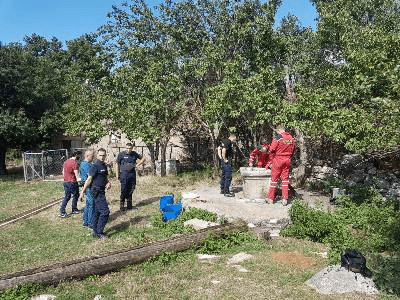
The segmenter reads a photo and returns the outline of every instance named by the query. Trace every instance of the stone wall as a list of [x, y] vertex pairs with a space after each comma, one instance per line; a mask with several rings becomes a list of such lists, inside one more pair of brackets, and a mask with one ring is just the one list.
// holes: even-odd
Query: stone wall
[[[376, 180], [379, 186], [380, 192], [385, 198], [394, 198], [400, 201], [400, 170], [383, 170], [378, 168], [376, 160], [374, 158], [355, 154], [347, 154], [337, 161], [331, 166], [329, 166], [321, 161], [316, 161], [315, 165], [311, 168], [311, 173], [306, 182], [317, 185], [321, 185], [327, 178], [341, 178], [345, 180], [349, 186], [360, 185], [367, 185], [371, 184]], [[296, 172], [296, 168], [292, 171]]]

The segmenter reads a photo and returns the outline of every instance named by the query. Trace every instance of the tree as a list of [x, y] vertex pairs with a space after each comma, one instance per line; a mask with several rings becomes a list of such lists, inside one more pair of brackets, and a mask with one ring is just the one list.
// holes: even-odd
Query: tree
[[[171, 35], [175, 45], [180, 49], [184, 80], [187, 109], [186, 113], [189, 118], [207, 131], [211, 141], [212, 149], [216, 148], [218, 139], [222, 131], [233, 129], [238, 132], [244, 127], [251, 128], [255, 123], [268, 118], [270, 112], [266, 110], [262, 111], [254, 103], [258, 101], [270, 103], [275, 101], [270, 95], [274, 93], [276, 87], [263, 89], [273, 81], [273, 77], [263, 75], [274, 73], [271, 67], [271, 54], [274, 50], [271, 46], [273, 21], [279, 1], [271, 1], [266, 4], [262, 4], [258, 1], [181, 1], [172, 6], [161, 6], [162, 10], [168, 12], [169, 20], [172, 25]], [[214, 150], [213, 157], [215, 171], [218, 164], [218, 159]], [[254, 81], [263, 84], [255, 88]]]
[[[281, 109], [276, 118], [276, 123], [282, 123], [288, 125], [293, 121], [293, 113], [285, 108], [289, 105], [297, 105], [298, 97], [296, 88], [307, 76], [313, 61], [316, 47], [316, 34], [312, 32], [311, 28], [302, 27], [297, 17], [289, 13], [286, 17], [282, 19], [280, 25], [275, 32], [275, 38], [278, 50], [276, 60], [276, 64], [283, 71], [280, 76], [283, 94], [285, 99], [282, 103]], [[300, 151], [300, 164], [297, 169], [295, 176], [296, 185], [303, 185], [312, 165], [308, 152], [306, 141], [306, 136], [299, 128], [295, 128], [296, 137]]]
[[117, 68], [113, 77], [113, 83], [108, 88], [108, 97], [112, 103], [108, 110], [108, 116], [113, 126], [123, 131], [130, 139], [141, 138], [147, 145], [152, 155], [153, 166], [160, 150], [161, 158], [161, 176], [166, 175], [166, 147], [172, 132], [183, 112], [183, 91], [181, 79], [181, 64], [179, 55], [168, 31], [169, 24], [163, 19], [167, 16], [161, 11], [157, 14], [150, 9], [144, 1], [132, 1], [131, 5], [125, 2], [120, 8], [113, 6], [113, 11], [109, 14], [110, 20], [101, 30], [104, 43], [108, 46], [109, 52], [114, 51]]
[[299, 86], [297, 90], [298, 100], [296, 106], [288, 107], [294, 117], [292, 124], [302, 129], [313, 136], [325, 135], [336, 141], [344, 142], [348, 150], [360, 153], [376, 149], [389, 149], [400, 144], [399, 117], [399, 63], [400, 29], [399, 6], [397, 2], [384, 0], [380, 1], [365, 0], [349, 1], [345, 0], [335, 1], [320, 1], [315, 1], [320, 18], [318, 25], [317, 37], [318, 51], [314, 52], [314, 61], [310, 61], [310, 71]]
[[91, 34], [86, 34], [78, 38], [67, 42], [67, 48], [63, 62], [64, 68], [64, 92], [69, 101], [65, 101], [57, 116], [58, 128], [63, 130], [67, 133], [73, 135], [78, 135], [83, 133], [88, 141], [96, 141], [107, 134], [107, 130], [109, 126], [107, 122], [108, 118], [107, 113], [110, 102], [108, 98], [103, 96], [102, 88], [109, 85], [112, 62], [111, 58], [106, 54], [100, 44], [96, 43], [96, 37]]
[[0, 47], [0, 116], [2, 121], [0, 125], [0, 176], [5, 175], [6, 171], [5, 162], [5, 154], [8, 147], [34, 147], [46, 139], [53, 128], [47, 122], [49, 116], [53, 114], [63, 98], [58, 86], [62, 80], [59, 66], [56, 59], [62, 51], [60, 42], [54, 37], [50, 42], [36, 34], [25, 38], [25, 44], [11, 44]]
[[[273, 19], [279, 1], [271, 1], [268, 5], [256, 1], [181, 1], [177, 2], [165, 1], [153, 10], [143, 1], [138, 0], [124, 3], [121, 7], [114, 6], [110, 16], [111, 20], [100, 29], [104, 43], [123, 66], [116, 73], [117, 86], [113, 88], [114, 100], [119, 106], [114, 108], [115, 116], [111, 120], [121, 129], [152, 143], [161, 141], [161, 159], [164, 159], [163, 151], [172, 129], [176, 126], [181, 118], [185, 118], [202, 127], [209, 133], [213, 148], [215, 148], [220, 129], [234, 127], [243, 106], [242, 81], [254, 74], [259, 63], [265, 63], [265, 45], [271, 38]], [[218, 160], [214, 152], [214, 165], [218, 166]], [[260, 53], [261, 59], [256, 55]]]

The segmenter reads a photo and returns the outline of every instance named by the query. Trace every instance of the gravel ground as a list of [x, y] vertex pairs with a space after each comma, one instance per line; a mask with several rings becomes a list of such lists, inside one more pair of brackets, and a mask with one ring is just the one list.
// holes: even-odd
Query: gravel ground
[[[223, 217], [229, 221], [236, 219], [240, 219], [258, 226], [263, 226], [272, 227], [272, 236], [279, 234], [279, 230], [287, 224], [290, 220], [288, 211], [291, 206], [291, 200], [287, 206], [283, 206], [278, 196], [277, 201], [273, 204], [267, 204], [265, 200], [261, 199], [253, 200], [246, 199], [243, 194], [241, 185], [231, 187], [235, 193], [235, 197], [226, 197], [220, 193], [219, 186], [204, 186], [188, 193], [182, 195], [182, 201], [185, 208], [195, 207], [204, 209], [216, 213], [219, 217]], [[297, 189], [291, 192], [296, 196], [303, 199], [313, 206], [318, 202], [322, 203], [326, 209], [330, 209], [329, 197], [305, 190]]]
[[[235, 191], [235, 197], [226, 197], [220, 193], [220, 190], [218, 186], [204, 186], [202, 187], [182, 195], [184, 208], [195, 207], [204, 209], [215, 213], [219, 216], [223, 216], [229, 221], [236, 219], [241, 219], [249, 223], [257, 224], [264, 221], [288, 219], [289, 217], [288, 211], [291, 206], [291, 202], [290, 200], [287, 206], [283, 206], [278, 196], [277, 201], [271, 205], [266, 203], [266, 201], [262, 199], [252, 200], [246, 199], [243, 194], [241, 186], [234, 186], [232, 190]], [[296, 192], [297, 196], [305, 200], [313, 207], [317, 201], [322, 201], [328, 210], [330, 206], [329, 201], [329, 197], [321, 195], [316, 193], [298, 189]]]

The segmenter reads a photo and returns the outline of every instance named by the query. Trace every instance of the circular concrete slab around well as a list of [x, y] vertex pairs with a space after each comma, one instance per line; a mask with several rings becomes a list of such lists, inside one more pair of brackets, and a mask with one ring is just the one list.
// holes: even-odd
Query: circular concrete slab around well
[[251, 200], [266, 199], [267, 197], [270, 181], [271, 174], [271, 170], [263, 168], [247, 167], [241, 167], [239, 170], [242, 176], [243, 180], [243, 191], [244, 197]]

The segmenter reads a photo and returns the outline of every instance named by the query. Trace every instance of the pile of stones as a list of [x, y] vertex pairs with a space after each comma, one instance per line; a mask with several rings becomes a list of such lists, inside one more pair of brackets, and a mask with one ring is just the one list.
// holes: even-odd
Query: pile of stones
[[333, 166], [328, 166], [321, 161], [317, 161], [315, 166], [312, 167], [311, 175], [308, 180], [308, 182], [319, 185], [329, 178], [343, 178], [349, 186], [360, 185], [370, 185], [377, 182], [380, 193], [386, 198], [393, 198], [400, 201], [400, 170], [396, 170], [391, 172], [383, 172], [377, 169], [373, 159], [368, 157], [357, 154], [349, 154], [343, 156], [341, 160], [337, 161]]

